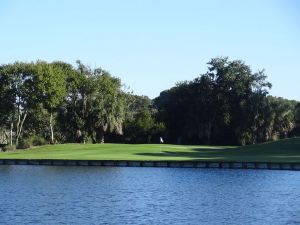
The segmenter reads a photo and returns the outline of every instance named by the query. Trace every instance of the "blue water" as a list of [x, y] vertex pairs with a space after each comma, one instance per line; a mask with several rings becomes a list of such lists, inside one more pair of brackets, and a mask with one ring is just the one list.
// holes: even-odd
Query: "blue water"
[[292, 171], [242, 170], [163, 168], [82, 167], [26, 166], [0, 166], [0, 224], [148, 224], [268, 224], [300, 224], [300, 172]]

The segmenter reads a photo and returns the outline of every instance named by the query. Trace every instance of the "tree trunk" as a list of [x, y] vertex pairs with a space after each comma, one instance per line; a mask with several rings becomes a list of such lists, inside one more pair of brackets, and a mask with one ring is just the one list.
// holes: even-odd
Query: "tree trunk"
[[54, 134], [53, 129], [52, 118], [53, 116], [51, 111], [50, 116], [50, 120], [49, 121], [51, 136], [51, 144], [54, 144]]
[[11, 122], [10, 135], [10, 146], [12, 146], [13, 142], [13, 122]]
[[19, 111], [17, 126], [16, 124], [16, 140], [15, 143], [17, 147], [18, 145], [19, 137], [19, 133], [20, 121], [20, 116], [21, 118], [20, 113]]
[[16, 146], [18, 146], [19, 139], [21, 135], [23, 127], [23, 125], [27, 116], [27, 112], [25, 112], [24, 115], [23, 119], [21, 119], [21, 113], [19, 116], [17, 126], [17, 133], [16, 142]]
[[102, 132], [100, 132], [99, 137], [99, 143], [103, 144], [104, 142], [104, 133]]
[[104, 132], [101, 130], [99, 130], [96, 135], [97, 144], [98, 143], [99, 143], [103, 144], [104, 142]]

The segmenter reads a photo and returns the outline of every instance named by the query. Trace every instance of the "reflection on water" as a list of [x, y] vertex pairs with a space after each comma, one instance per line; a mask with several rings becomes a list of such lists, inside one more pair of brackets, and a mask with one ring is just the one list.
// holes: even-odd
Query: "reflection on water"
[[300, 172], [292, 171], [198, 169], [168, 168], [133, 168], [111, 167], [76, 167], [32, 166], [0, 166], [0, 224], [7, 224], [293, 224], [300, 223]]

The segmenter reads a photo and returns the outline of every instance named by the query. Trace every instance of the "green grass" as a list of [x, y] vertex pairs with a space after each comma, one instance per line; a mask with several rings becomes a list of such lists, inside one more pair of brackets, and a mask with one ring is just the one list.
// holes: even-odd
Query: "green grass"
[[139, 145], [125, 144], [72, 144], [48, 145], [27, 150], [20, 150], [12, 152], [0, 152], [0, 159], [54, 159], [77, 160], [139, 160], [143, 161], [152, 160], [156, 161], [167, 160], [186, 160], [209, 161], [220, 161], [224, 162], [228, 161], [243, 162], [296, 162], [300, 163], [300, 138], [292, 138], [283, 140], [254, 145], [243, 147], [236, 147], [204, 146], [195, 146], [173, 145], [165, 144], [161, 145], [157, 144], [143, 144]]

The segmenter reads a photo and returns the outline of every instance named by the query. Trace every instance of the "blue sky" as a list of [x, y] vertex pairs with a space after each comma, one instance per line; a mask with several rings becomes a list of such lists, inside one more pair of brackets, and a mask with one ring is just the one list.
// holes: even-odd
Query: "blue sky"
[[92, 67], [98, 66], [110, 71], [113, 75], [121, 78], [123, 83], [130, 87], [136, 94], [147, 95], [152, 98], [158, 96], [160, 92], [173, 86], [177, 81], [191, 80], [207, 70], [207, 63], [212, 57], [227, 56], [231, 59], [240, 59], [246, 62], [255, 71], [265, 68], [269, 80], [273, 85], [271, 95], [300, 100], [300, 1], [284, 0], [209, 0], [205, 1], [197, 0], [155, 0], [99, 1], [87, 0], [83, 1], [69, 0], [53, 0], [49, 1], [29, 0], [1, 0], [0, 5], [0, 63], [8, 63], [16, 61], [34, 61], [38, 59], [50, 61], [61, 60], [74, 64], [77, 59]]

